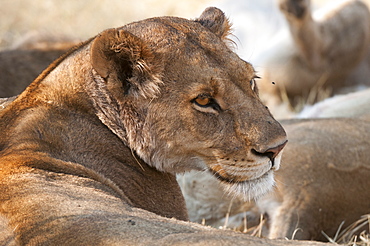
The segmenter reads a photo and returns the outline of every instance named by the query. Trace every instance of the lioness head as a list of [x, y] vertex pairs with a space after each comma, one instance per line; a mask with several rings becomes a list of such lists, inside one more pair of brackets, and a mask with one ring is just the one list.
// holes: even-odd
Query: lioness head
[[[230, 48], [227, 43], [227, 36], [230, 30], [230, 25], [224, 14], [216, 8], [207, 8], [197, 20], [189, 20], [173, 17], [154, 18], [129, 24], [121, 28], [106, 30], [86, 43], [55, 68], [56, 74], [69, 69], [74, 80], [84, 81], [82, 87], [87, 93], [95, 111], [101, 121], [144, 161], [149, 165], [163, 172], [178, 173], [193, 169], [210, 171], [218, 179], [233, 191], [254, 197], [270, 189], [273, 184], [273, 170], [279, 167], [281, 151], [286, 142], [286, 135], [282, 127], [272, 116], [259, 99], [255, 82], [256, 74], [251, 64], [240, 59]], [[55, 89], [55, 98], [63, 98], [54, 82], [59, 79], [51, 73], [42, 83], [46, 87], [51, 80], [53, 84], [47, 92], [49, 99]], [[73, 88], [76, 96], [67, 95], [69, 105], [73, 99], [78, 103], [82, 101], [79, 87], [73, 82], [64, 81], [63, 88]], [[77, 79], [82, 73], [85, 78]], [[73, 62], [74, 66], [68, 66]]]
[[[170, 172], [182, 172], [193, 169], [210, 171], [218, 179], [233, 191], [254, 197], [270, 189], [273, 184], [273, 170], [279, 167], [281, 151], [286, 142], [286, 135], [280, 124], [274, 119], [258, 97], [257, 86], [255, 82], [256, 74], [251, 64], [240, 59], [227, 45], [227, 36], [230, 30], [230, 24], [222, 12], [215, 8], [207, 8], [199, 18], [193, 21], [170, 17], [156, 18], [127, 25], [121, 29], [111, 29], [103, 32], [93, 40], [91, 47], [91, 58], [93, 69], [93, 83], [96, 88], [89, 91], [96, 93], [100, 99], [94, 104], [102, 121], [134, 150], [145, 162], [161, 171]], [[106, 109], [109, 102], [114, 102], [115, 108]]]

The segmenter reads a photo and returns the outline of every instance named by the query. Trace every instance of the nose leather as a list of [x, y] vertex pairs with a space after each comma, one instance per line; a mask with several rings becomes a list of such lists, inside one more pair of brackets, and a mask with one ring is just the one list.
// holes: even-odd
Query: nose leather
[[288, 140], [285, 141], [285, 142], [277, 146], [266, 150], [265, 153], [261, 153], [264, 154], [269, 154], [269, 152], [271, 156], [270, 159], [274, 159], [282, 150], [285, 146], [287, 144]]
[[285, 146], [287, 144], [288, 140], [287, 139], [284, 143], [280, 144], [279, 145], [268, 149], [262, 152], [260, 152], [254, 149], [252, 149], [252, 153], [256, 154], [254, 155], [264, 156], [268, 157], [272, 162], [273, 163], [274, 163], [274, 159], [282, 150]]

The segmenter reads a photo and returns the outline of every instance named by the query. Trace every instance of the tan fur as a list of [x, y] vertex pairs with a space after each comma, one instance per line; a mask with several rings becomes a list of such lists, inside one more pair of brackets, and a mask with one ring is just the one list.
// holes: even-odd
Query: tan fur
[[[368, 115], [357, 118], [314, 119], [281, 121], [287, 133], [289, 141], [284, 151], [281, 168], [276, 174], [276, 187], [274, 191], [254, 202], [244, 203], [239, 199], [220, 195], [222, 193], [210, 176], [203, 175], [201, 179], [197, 179], [198, 175], [191, 174], [180, 182], [185, 196], [191, 220], [198, 221], [205, 217], [207, 225], [219, 226], [226, 222], [227, 227], [244, 229], [244, 218], [247, 217], [248, 227], [253, 227], [259, 223], [260, 213], [267, 221], [263, 235], [270, 238], [290, 238], [305, 240], [327, 240], [322, 231], [333, 239], [342, 222], [342, 230], [359, 219], [364, 215], [370, 213], [370, 197], [369, 193], [370, 181], [370, 156], [369, 152], [370, 146], [370, 119]], [[358, 235], [362, 231], [368, 229], [368, 225], [364, 225], [354, 233]], [[229, 216], [229, 220], [221, 219], [227, 215]]]
[[[269, 190], [273, 184], [273, 171], [279, 168], [281, 151], [286, 142], [286, 135], [282, 127], [274, 119], [258, 97], [253, 79], [255, 74], [252, 66], [238, 57], [224, 42], [230, 26], [224, 14], [216, 8], [209, 8], [195, 21], [172, 17], [154, 18], [129, 24], [121, 28], [107, 30], [70, 51], [52, 64], [21, 94], [0, 112], [0, 243], [10, 245], [94, 245], [187, 244], [192, 241], [199, 244], [217, 245], [221, 239], [231, 245], [255, 240], [243, 235], [215, 231], [211, 229], [179, 221], [187, 219], [184, 200], [174, 174], [190, 170], [211, 171], [228, 190], [243, 196], [258, 196]], [[259, 244], [282, 245], [279, 241], [256, 240]]]
[[[276, 192], [257, 202], [265, 204], [274, 203], [279, 204], [265, 211], [271, 220], [269, 238], [277, 238], [292, 237], [296, 229], [295, 238], [304, 239], [327, 240], [321, 231], [333, 238], [342, 221], [344, 221], [344, 228], [359, 219], [361, 215], [370, 213], [370, 194], [368, 190], [370, 186], [370, 156], [369, 152], [370, 144], [368, 140], [370, 136], [370, 120], [352, 119], [325, 119], [321, 120], [313, 120], [284, 122], [290, 142], [283, 157], [282, 162], [285, 167], [277, 174], [277, 185]], [[369, 227], [363, 226], [357, 231], [359, 232]]]
[[358, 85], [370, 85], [368, 78], [370, 73], [370, 65], [369, 61], [370, 55], [370, 13], [368, 7], [363, 2], [356, 0], [349, 0], [339, 4], [327, 11], [323, 17], [314, 18], [311, 12], [310, 0], [280, 0], [280, 8], [286, 19], [289, 27], [292, 44], [288, 45], [281, 43], [277, 44], [271, 58], [267, 59], [264, 65], [265, 69], [262, 76], [263, 80], [260, 84], [263, 97], [270, 107], [272, 96], [281, 98], [281, 94], [288, 97], [293, 105], [307, 101], [311, 103], [333, 93], [356, 90]]

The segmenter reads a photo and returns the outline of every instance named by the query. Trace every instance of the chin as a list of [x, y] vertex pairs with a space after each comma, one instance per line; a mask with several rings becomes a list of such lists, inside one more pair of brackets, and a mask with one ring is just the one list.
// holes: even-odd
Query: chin
[[268, 192], [271, 191], [275, 184], [274, 177], [274, 171], [270, 170], [260, 177], [255, 179], [241, 182], [227, 182], [221, 181], [221, 185], [224, 189], [229, 195], [243, 199], [245, 201], [249, 201], [253, 199], [256, 200]]

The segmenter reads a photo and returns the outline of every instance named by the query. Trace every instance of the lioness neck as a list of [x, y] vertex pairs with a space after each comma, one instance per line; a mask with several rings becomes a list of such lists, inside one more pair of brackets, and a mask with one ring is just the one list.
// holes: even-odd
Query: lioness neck
[[88, 78], [84, 78], [78, 70], [89, 69], [86, 61], [89, 57], [87, 52], [80, 52], [76, 55], [72, 55], [60, 63], [57, 68], [51, 71], [40, 81], [36, 81], [22, 94], [0, 114], [2, 120], [0, 124], [0, 131], [6, 136], [0, 140], [0, 159], [15, 160], [12, 165], [0, 171], [14, 170], [14, 166], [23, 166], [27, 168], [40, 169], [54, 172], [91, 178], [110, 187], [112, 195], [117, 196], [133, 206], [141, 208], [163, 216], [187, 220], [187, 213], [181, 191], [173, 174], [160, 172], [149, 166], [141, 160], [111, 131], [101, 122], [92, 109], [92, 100], [83, 88]]

